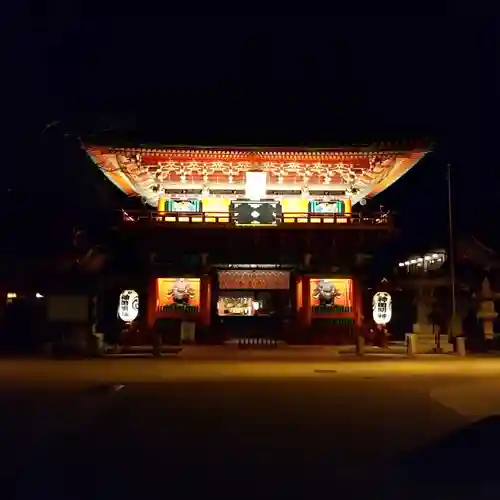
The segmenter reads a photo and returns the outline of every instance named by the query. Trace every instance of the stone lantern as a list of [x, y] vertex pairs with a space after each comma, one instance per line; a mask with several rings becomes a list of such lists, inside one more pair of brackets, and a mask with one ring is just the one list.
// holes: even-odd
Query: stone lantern
[[498, 314], [495, 310], [495, 306], [494, 299], [497, 294], [492, 293], [490, 282], [486, 276], [482, 283], [479, 298], [480, 303], [477, 317], [483, 324], [484, 338], [487, 340], [491, 340], [494, 338], [493, 323], [496, 318], [497, 318]]

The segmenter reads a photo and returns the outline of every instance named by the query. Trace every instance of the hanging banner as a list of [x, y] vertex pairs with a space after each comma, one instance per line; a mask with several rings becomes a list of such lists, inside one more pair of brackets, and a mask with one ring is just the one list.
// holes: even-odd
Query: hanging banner
[[281, 270], [228, 270], [228, 271], [218, 271], [219, 288], [223, 290], [265, 289], [280, 290], [285, 290], [290, 288], [290, 272]]
[[373, 297], [372, 303], [373, 313], [373, 318], [376, 324], [386, 324], [390, 322], [392, 315], [392, 299], [390, 294], [386, 292], [377, 292]]
[[276, 224], [277, 218], [282, 212], [280, 202], [233, 202], [231, 205], [231, 209], [234, 215], [235, 221], [237, 225], [271, 225]]

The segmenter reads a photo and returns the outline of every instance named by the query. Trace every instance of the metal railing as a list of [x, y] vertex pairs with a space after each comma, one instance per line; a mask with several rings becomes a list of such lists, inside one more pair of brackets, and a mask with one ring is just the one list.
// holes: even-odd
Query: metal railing
[[357, 213], [332, 214], [328, 213], [281, 213], [276, 216], [275, 222], [269, 224], [261, 223], [256, 223], [240, 224], [238, 214], [231, 212], [164, 212], [141, 210], [122, 212], [123, 221], [129, 223], [143, 223], [145, 222], [167, 224], [204, 224], [227, 225], [265, 226], [289, 224], [299, 225], [302, 224], [308, 224], [367, 225], [388, 225], [392, 222], [390, 216], [387, 214], [378, 213], [367, 216]]

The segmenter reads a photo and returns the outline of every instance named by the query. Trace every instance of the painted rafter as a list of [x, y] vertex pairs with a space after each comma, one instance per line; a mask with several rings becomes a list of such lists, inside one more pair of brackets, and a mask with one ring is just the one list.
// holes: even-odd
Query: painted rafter
[[88, 152], [101, 169], [118, 186], [127, 193], [139, 195], [152, 205], [157, 203], [159, 192], [179, 184], [194, 188], [209, 187], [226, 184], [233, 185], [237, 190], [244, 183], [245, 172], [256, 169], [268, 172], [269, 185], [325, 186], [325, 190], [342, 188], [351, 196], [354, 203], [365, 197], [373, 196], [394, 182], [424, 156], [427, 151], [423, 149], [402, 151], [347, 148], [323, 150], [286, 150], [242, 148], [110, 148], [89, 146]]

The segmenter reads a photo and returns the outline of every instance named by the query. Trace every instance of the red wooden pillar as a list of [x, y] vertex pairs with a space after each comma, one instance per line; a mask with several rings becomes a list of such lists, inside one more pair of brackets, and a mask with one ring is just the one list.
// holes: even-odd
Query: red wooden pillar
[[301, 311], [303, 306], [302, 285], [302, 277], [300, 276], [296, 276], [295, 279], [295, 297], [296, 309], [297, 311]]
[[157, 282], [155, 277], [151, 277], [149, 281], [148, 287], [147, 302], [147, 325], [149, 330], [152, 330], [154, 326], [157, 314]]
[[361, 284], [359, 279], [352, 279], [353, 295], [353, 304], [354, 322], [357, 327], [361, 327], [363, 323], [363, 314], [362, 293]]
[[201, 276], [200, 283], [200, 323], [205, 326], [209, 326], [211, 322], [211, 280], [210, 275], [206, 274]]
[[303, 309], [302, 320], [304, 326], [311, 326], [312, 315], [311, 294], [310, 285], [310, 281], [309, 277], [302, 277], [302, 301]]

